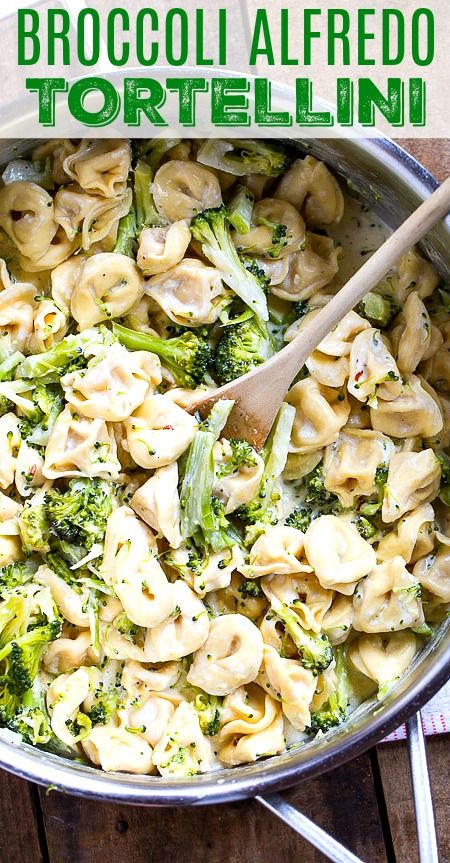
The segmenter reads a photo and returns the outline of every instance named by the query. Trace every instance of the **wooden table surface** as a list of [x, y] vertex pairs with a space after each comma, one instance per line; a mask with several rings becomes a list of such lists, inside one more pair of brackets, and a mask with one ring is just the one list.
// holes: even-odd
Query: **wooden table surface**
[[[49, 791], [0, 771], [0, 863], [96, 863], [101, 860], [113, 863], [239, 863], [299, 861], [303, 863], [324, 863], [325, 858], [252, 801], [207, 808], [158, 810], [86, 801], [54, 791]], [[395, 743], [380, 746], [328, 775], [307, 782], [285, 794], [288, 799], [344, 843], [367, 863], [417, 863], [418, 856], [409, 772], [405, 744]], [[445, 736], [430, 738], [427, 745], [442, 863], [450, 863], [450, 794], [448, 781], [449, 741]], [[450, 140], [407, 141], [402, 143], [441, 180], [450, 173]]]

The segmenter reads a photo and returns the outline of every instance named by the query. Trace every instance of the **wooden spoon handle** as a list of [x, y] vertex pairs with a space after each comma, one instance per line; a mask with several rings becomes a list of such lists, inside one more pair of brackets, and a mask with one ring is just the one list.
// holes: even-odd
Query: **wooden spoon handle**
[[309, 355], [323, 339], [354, 306], [373, 288], [374, 288], [405, 252], [425, 236], [431, 227], [450, 211], [450, 176], [430, 197], [426, 199], [410, 217], [401, 225], [349, 280], [310, 323], [306, 321], [297, 338], [287, 347], [283, 349], [282, 354], [285, 361], [283, 365], [287, 378], [292, 375], [291, 380], [295, 377]]

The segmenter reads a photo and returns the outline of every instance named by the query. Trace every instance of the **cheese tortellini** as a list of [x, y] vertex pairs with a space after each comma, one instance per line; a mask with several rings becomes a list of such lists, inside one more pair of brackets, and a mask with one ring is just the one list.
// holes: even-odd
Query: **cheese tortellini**
[[70, 308], [72, 316], [78, 323], [80, 330], [110, 319], [122, 316], [131, 309], [143, 293], [143, 287], [142, 280], [136, 265], [131, 259], [124, 255], [108, 253], [100, 253], [85, 260], [83, 267], [77, 275], [77, 280], [72, 293]]
[[150, 279], [145, 286], [146, 293], [158, 303], [170, 319], [176, 324], [188, 326], [197, 326], [214, 323], [217, 319], [224, 305], [229, 304], [230, 298], [229, 291], [225, 287], [217, 270], [204, 264], [196, 259], [186, 258], [179, 264]]
[[[447, 294], [431, 264], [412, 248], [376, 287], [321, 340], [295, 378], [262, 451], [230, 436], [229, 403], [219, 398], [207, 416], [198, 404], [305, 332], [386, 231], [374, 215], [313, 154], [294, 160], [282, 143], [239, 140], [198, 142], [157, 138], [135, 143], [117, 139], [54, 140], [38, 146], [28, 160], [17, 159], [5, 167], [0, 195], [0, 642], [0, 726], [25, 729], [26, 741], [42, 746], [59, 744], [100, 770], [184, 780], [220, 767], [230, 768], [282, 753], [349, 719], [356, 707], [374, 694], [381, 700], [404, 674], [424, 644], [437, 636], [450, 606], [450, 319]], [[15, 678], [20, 656], [33, 684], [22, 701]]]

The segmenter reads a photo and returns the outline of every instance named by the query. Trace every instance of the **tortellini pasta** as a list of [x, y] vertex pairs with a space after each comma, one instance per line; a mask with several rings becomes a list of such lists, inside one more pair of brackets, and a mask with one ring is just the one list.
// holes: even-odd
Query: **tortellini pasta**
[[165, 662], [179, 659], [200, 649], [207, 639], [210, 627], [208, 613], [201, 601], [185, 582], [178, 580], [171, 587], [171, 597], [173, 604], [173, 610], [170, 616], [158, 625], [148, 629], [144, 648], [146, 657], [152, 662]]
[[96, 726], [82, 742], [83, 749], [93, 763], [101, 767], [105, 772], [121, 772], [147, 774], [153, 772], [152, 750], [150, 745], [140, 735], [138, 736], [124, 727]]
[[137, 259], [137, 264], [145, 276], [151, 276], [166, 272], [181, 261], [190, 243], [191, 235], [187, 220], [179, 220], [166, 227], [144, 228], [140, 235]]
[[230, 292], [225, 287], [217, 270], [195, 259], [185, 258], [182, 262], [162, 273], [151, 278], [146, 284], [146, 293], [159, 304], [169, 318], [177, 324], [188, 326], [199, 326], [215, 322], [225, 304], [229, 304], [230, 298]]
[[389, 438], [375, 431], [363, 429], [346, 428], [342, 429], [337, 440], [326, 448], [323, 461], [326, 489], [336, 494], [343, 507], [349, 507], [354, 505], [355, 499], [361, 496], [370, 496], [375, 490], [375, 479], [377, 468], [388, 464], [394, 450], [394, 446]]
[[406, 568], [405, 561], [399, 555], [390, 560], [375, 566], [371, 573], [359, 583], [354, 595], [354, 612], [353, 625], [354, 629], [369, 633], [391, 632], [422, 625], [424, 621], [423, 613], [416, 579]]
[[181, 544], [180, 521], [180, 503], [178, 491], [178, 467], [176, 461], [157, 469], [152, 477], [136, 490], [130, 501], [130, 505], [139, 516], [151, 527], [166, 538], [172, 548], [177, 549]]
[[225, 695], [237, 688], [255, 679], [263, 659], [263, 640], [258, 628], [247, 618], [238, 614], [228, 614], [211, 620], [209, 634], [203, 646], [196, 654], [186, 679], [192, 684], [213, 695]]
[[286, 575], [310, 570], [309, 566], [302, 558], [304, 547], [304, 537], [300, 531], [292, 527], [280, 525], [267, 527], [251, 548], [249, 554], [249, 562], [240, 569], [247, 578], [255, 578], [270, 574]]
[[157, 545], [153, 532], [139, 519], [129, 507], [120, 507], [111, 514], [108, 520], [105, 537], [105, 547], [102, 568], [102, 574], [106, 582], [113, 587], [129, 619], [138, 626], [147, 627], [156, 627], [170, 615], [176, 605], [174, 588], [168, 581], [157, 559]]
[[126, 447], [137, 464], [147, 469], [161, 467], [170, 463], [178, 458], [187, 448], [193, 439], [197, 423], [194, 418], [165, 395], [154, 395], [147, 398], [143, 404], [125, 421], [126, 439]]
[[417, 639], [410, 630], [387, 633], [383, 636], [364, 634], [359, 636], [349, 647], [349, 657], [354, 666], [363, 674], [381, 686], [391, 683], [401, 676], [409, 666], [417, 650]]
[[230, 766], [253, 761], [262, 756], [276, 754], [284, 749], [283, 717], [280, 706], [272, 697], [254, 683], [247, 687], [240, 687], [226, 697], [224, 701], [222, 717], [222, 726], [219, 736], [219, 747], [218, 756], [221, 762]]
[[430, 437], [437, 435], [444, 425], [441, 410], [436, 395], [431, 388], [420, 378], [413, 375], [403, 386], [399, 394], [393, 400], [387, 401], [379, 400], [377, 406], [371, 408], [370, 417], [373, 428], [393, 437], [404, 438], [417, 436]]
[[258, 491], [262, 478], [264, 467], [263, 459], [255, 450], [251, 451], [244, 464], [232, 470], [233, 464], [233, 452], [232, 447], [228, 440], [222, 439], [214, 446], [214, 457], [216, 474], [213, 489], [213, 494], [225, 503], [225, 514], [231, 513], [254, 498]]
[[401, 377], [395, 361], [383, 340], [380, 331], [371, 328], [365, 330], [354, 339], [350, 353], [350, 368], [348, 390], [356, 399], [363, 402], [367, 401], [376, 408], [378, 399], [390, 402], [399, 396], [402, 388]]
[[345, 395], [340, 399], [340, 392], [324, 387], [312, 378], [306, 378], [293, 386], [285, 399], [296, 408], [296, 412], [291, 436], [290, 453], [306, 453], [327, 445], [336, 439], [340, 430], [345, 424], [350, 411], [350, 406]]
[[89, 251], [93, 245], [110, 237], [113, 242], [117, 236], [119, 220], [129, 212], [132, 200], [132, 194], [131, 189], [127, 189], [122, 193], [112, 198], [105, 198], [98, 195], [89, 195], [75, 187], [68, 186], [59, 190], [55, 196], [54, 203], [54, 219], [64, 230], [69, 241], [73, 241], [81, 233], [81, 246], [84, 251]]
[[398, 520], [394, 530], [384, 535], [379, 542], [376, 550], [377, 558], [382, 561], [387, 561], [398, 555], [404, 558], [407, 564], [412, 563], [430, 552], [434, 545], [434, 511], [432, 505], [427, 503], [409, 512]]
[[112, 198], [125, 192], [131, 161], [131, 150], [128, 142], [114, 139], [82, 140], [77, 149], [71, 153], [64, 159], [63, 168], [67, 175], [77, 182], [81, 188], [88, 192], [108, 198]]
[[264, 665], [263, 680], [267, 681], [266, 687], [277, 701], [281, 701], [283, 712], [297, 731], [303, 731], [310, 723], [310, 715], [309, 706], [312, 701], [316, 687], [316, 679], [312, 673], [303, 667], [299, 661], [282, 658], [274, 648], [267, 645], [264, 648]]
[[153, 751], [153, 763], [163, 776], [187, 776], [207, 772], [212, 768], [212, 750], [210, 742], [204, 736], [201, 731], [198, 717], [193, 707], [185, 701], [178, 706], [169, 722], [163, 735]]
[[361, 537], [354, 526], [333, 515], [323, 515], [313, 521], [307, 530], [304, 539], [306, 556], [316, 575], [322, 587], [332, 589], [350, 596], [354, 591], [356, 583], [373, 569], [376, 562], [375, 552], [368, 542]]
[[156, 207], [161, 216], [171, 222], [186, 219], [192, 219], [195, 214], [209, 208], [219, 206], [222, 202], [221, 188], [216, 176], [208, 169], [196, 163], [175, 160], [171, 160], [156, 171], [152, 187], [152, 192]]
[[446, 603], [450, 602], [450, 552], [448, 539], [446, 536], [443, 543], [436, 553], [432, 552], [425, 557], [417, 561], [413, 570], [414, 576], [427, 591], [441, 603]]
[[[302, 247], [305, 241], [305, 225], [296, 208], [286, 202], [273, 198], [264, 198], [255, 204], [252, 215], [252, 227], [244, 234], [233, 232], [233, 240], [238, 250], [246, 254], [254, 254], [272, 258], [284, 257], [297, 251]], [[277, 228], [281, 229], [282, 239], [277, 239]]]
[[419, 452], [405, 452], [395, 453], [391, 458], [382, 507], [382, 517], [384, 522], [391, 523], [421, 504], [426, 504], [436, 496], [442, 471], [432, 448]]
[[81, 330], [104, 321], [124, 315], [128, 312], [141, 296], [143, 291], [143, 286], [141, 277], [135, 263], [125, 255], [109, 253], [100, 253], [85, 260], [83, 267], [77, 275], [77, 280], [72, 293], [70, 308], [72, 316], [78, 323]]
[[307, 156], [304, 160], [297, 159], [278, 184], [275, 196], [292, 204], [304, 213], [305, 220], [308, 226], [317, 226], [339, 222], [342, 218], [344, 210], [344, 199], [338, 183], [325, 165], [317, 160], [312, 156]]
[[128, 418], [153, 392], [155, 387], [161, 382], [160, 363], [156, 356], [145, 351], [129, 352], [118, 343], [109, 347], [104, 358], [93, 362], [86, 370], [72, 372], [62, 378], [61, 383], [64, 389], [66, 401], [77, 411], [90, 418], [98, 418], [113, 422], [119, 422]]
[[57, 230], [57, 225], [54, 218], [54, 207], [51, 195], [35, 183], [18, 181], [3, 187], [0, 191], [0, 225], [13, 242], [21, 254], [29, 258], [40, 259], [48, 250]]
[[111, 426], [103, 420], [89, 418], [75, 412], [68, 404], [57, 418], [47, 444], [43, 469], [43, 475], [48, 479], [79, 476], [98, 477], [111, 480], [118, 480], [121, 467], [117, 457], [117, 446]]
[[0, 292], [0, 336], [5, 337], [12, 350], [24, 351], [27, 349], [33, 334], [36, 305], [35, 299], [36, 290], [32, 284], [23, 283], [11, 286]]
[[403, 375], [408, 378], [415, 370], [420, 362], [427, 354], [430, 348], [431, 336], [431, 326], [430, 317], [425, 305], [417, 292], [412, 292], [407, 297], [399, 317], [397, 325], [394, 329], [391, 338], [397, 346], [397, 365]]
[[331, 282], [338, 272], [340, 247], [335, 246], [334, 241], [329, 237], [307, 232], [304, 247], [299, 251], [291, 255], [287, 260], [287, 270], [280, 281], [277, 280], [272, 288], [272, 293], [285, 300], [302, 301], [312, 297]]

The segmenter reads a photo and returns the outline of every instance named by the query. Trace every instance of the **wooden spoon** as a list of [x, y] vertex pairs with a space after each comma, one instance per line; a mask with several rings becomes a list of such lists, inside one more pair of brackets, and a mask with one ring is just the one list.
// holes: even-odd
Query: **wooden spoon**
[[284, 397], [292, 381], [303, 366], [308, 357], [324, 338], [355, 305], [379, 282], [406, 251], [425, 236], [431, 227], [450, 211], [450, 176], [383, 244], [346, 284], [308, 324], [307, 320], [296, 338], [273, 357], [247, 374], [221, 387], [189, 408], [190, 412], [199, 411], [201, 416], [206, 416], [219, 399], [234, 399], [235, 403], [224, 432], [226, 436], [245, 439], [257, 449], [262, 447], [269, 433]]

